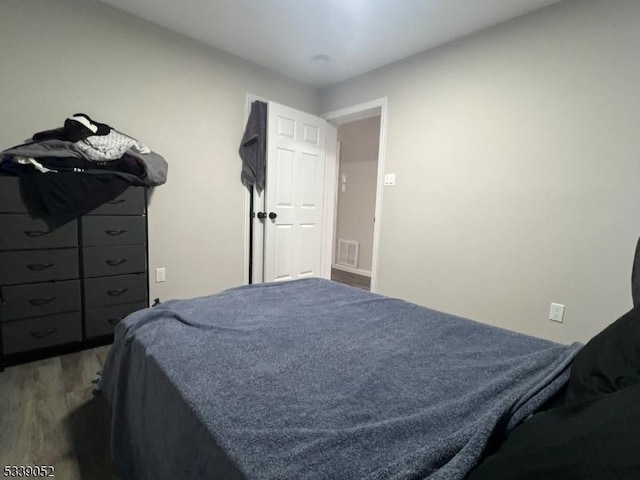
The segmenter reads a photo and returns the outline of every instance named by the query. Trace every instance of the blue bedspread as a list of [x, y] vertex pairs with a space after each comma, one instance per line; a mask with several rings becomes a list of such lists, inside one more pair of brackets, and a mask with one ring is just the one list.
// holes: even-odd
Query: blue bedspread
[[491, 434], [506, 431], [534, 411], [567, 381], [569, 365], [580, 345], [565, 346], [489, 326], [320, 279], [307, 279], [290, 282], [247, 286], [192, 300], [175, 300], [130, 315], [117, 327], [115, 343], [104, 366], [102, 390], [113, 407], [112, 452], [126, 479], [254, 480], [461, 479], [476, 465]]

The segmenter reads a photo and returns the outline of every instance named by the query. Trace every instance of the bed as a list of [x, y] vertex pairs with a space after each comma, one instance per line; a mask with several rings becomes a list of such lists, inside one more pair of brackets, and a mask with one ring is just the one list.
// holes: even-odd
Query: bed
[[[115, 341], [104, 367], [100, 388], [112, 407], [112, 454], [125, 479], [318, 480], [322, 479], [403, 480], [425, 479], [590, 478], [562, 470], [565, 476], [554, 476], [553, 464], [537, 465], [533, 454], [522, 460], [523, 452], [534, 451], [528, 438], [550, 433], [544, 429], [558, 424], [558, 419], [543, 417], [583, 405], [606, 393], [587, 390], [592, 368], [586, 358], [581, 377], [570, 367], [584, 351], [579, 344], [562, 345], [490, 326], [321, 279], [303, 279], [289, 282], [244, 286], [210, 296], [187, 300], [174, 300], [131, 314], [116, 327]], [[522, 428], [536, 423], [542, 414], [544, 428], [522, 433]], [[567, 386], [577, 384], [569, 405]], [[601, 358], [598, 348], [591, 348], [590, 355]], [[555, 445], [557, 455], [563, 455], [562, 446]]]

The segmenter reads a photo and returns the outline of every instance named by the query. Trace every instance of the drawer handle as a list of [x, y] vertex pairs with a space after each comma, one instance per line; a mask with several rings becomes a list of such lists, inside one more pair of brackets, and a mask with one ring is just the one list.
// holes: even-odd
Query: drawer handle
[[55, 295], [54, 297], [37, 298], [33, 299], [29, 299], [28, 302], [33, 306], [42, 306], [47, 304], [50, 303], [56, 299]]
[[109, 204], [114, 205], [123, 203], [127, 200], [125, 199], [118, 199], [114, 200], [108, 201]]
[[43, 236], [51, 232], [47, 231], [37, 230], [26, 230], [25, 229], [24, 234], [30, 237], [38, 237]]
[[118, 236], [122, 234], [127, 232], [127, 230], [123, 230], [105, 230], [105, 232], [107, 235], [114, 236]]
[[42, 264], [31, 264], [27, 265], [27, 268], [33, 271], [40, 271], [44, 270], [53, 266], [55, 264], [49, 263], [46, 263]]
[[45, 331], [34, 331], [30, 332], [32, 337], [38, 339], [42, 339], [58, 331], [55, 327]]
[[112, 325], [116, 325], [123, 319], [121, 318], [111, 318], [107, 319], [107, 322], [111, 324]]
[[107, 294], [114, 297], [117, 297], [128, 291], [128, 288], [122, 288], [124, 289], [114, 290], [109, 290], [108, 289]]
[[127, 262], [127, 259], [118, 259], [116, 260], [106, 260], [106, 263], [111, 266], [117, 266]]

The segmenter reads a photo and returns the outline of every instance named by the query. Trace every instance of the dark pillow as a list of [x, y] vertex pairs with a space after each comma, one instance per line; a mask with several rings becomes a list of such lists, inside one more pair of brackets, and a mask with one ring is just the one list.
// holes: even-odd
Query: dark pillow
[[540, 480], [547, 479], [570, 480], [640, 480], [640, 384], [631, 387], [576, 405], [558, 408], [536, 414], [512, 431], [496, 453], [486, 458], [470, 475], [466, 480]]
[[585, 400], [596, 398], [600, 395], [617, 391], [640, 382], [640, 306], [634, 308], [621, 317], [588, 342], [577, 355], [572, 365], [572, 369], [566, 392], [565, 405], [573, 405]]

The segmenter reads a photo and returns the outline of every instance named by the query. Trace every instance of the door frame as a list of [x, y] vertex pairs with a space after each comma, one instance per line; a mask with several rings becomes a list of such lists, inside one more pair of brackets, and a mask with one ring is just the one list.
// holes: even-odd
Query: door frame
[[[379, 252], [380, 241], [382, 200], [383, 192], [385, 165], [387, 118], [387, 96], [377, 99], [328, 112], [320, 116], [335, 126], [370, 117], [380, 115], [379, 151], [378, 155], [377, 176], [376, 197], [375, 206], [371, 278], [371, 292], [377, 292], [378, 278]], [[334, 224], [337, 217], [336, 204], [331, 214]], [[335, 240], [335, 229], [332, 238], [332, 250]], [[340, 185], [334, 181], [334, 191]]]

